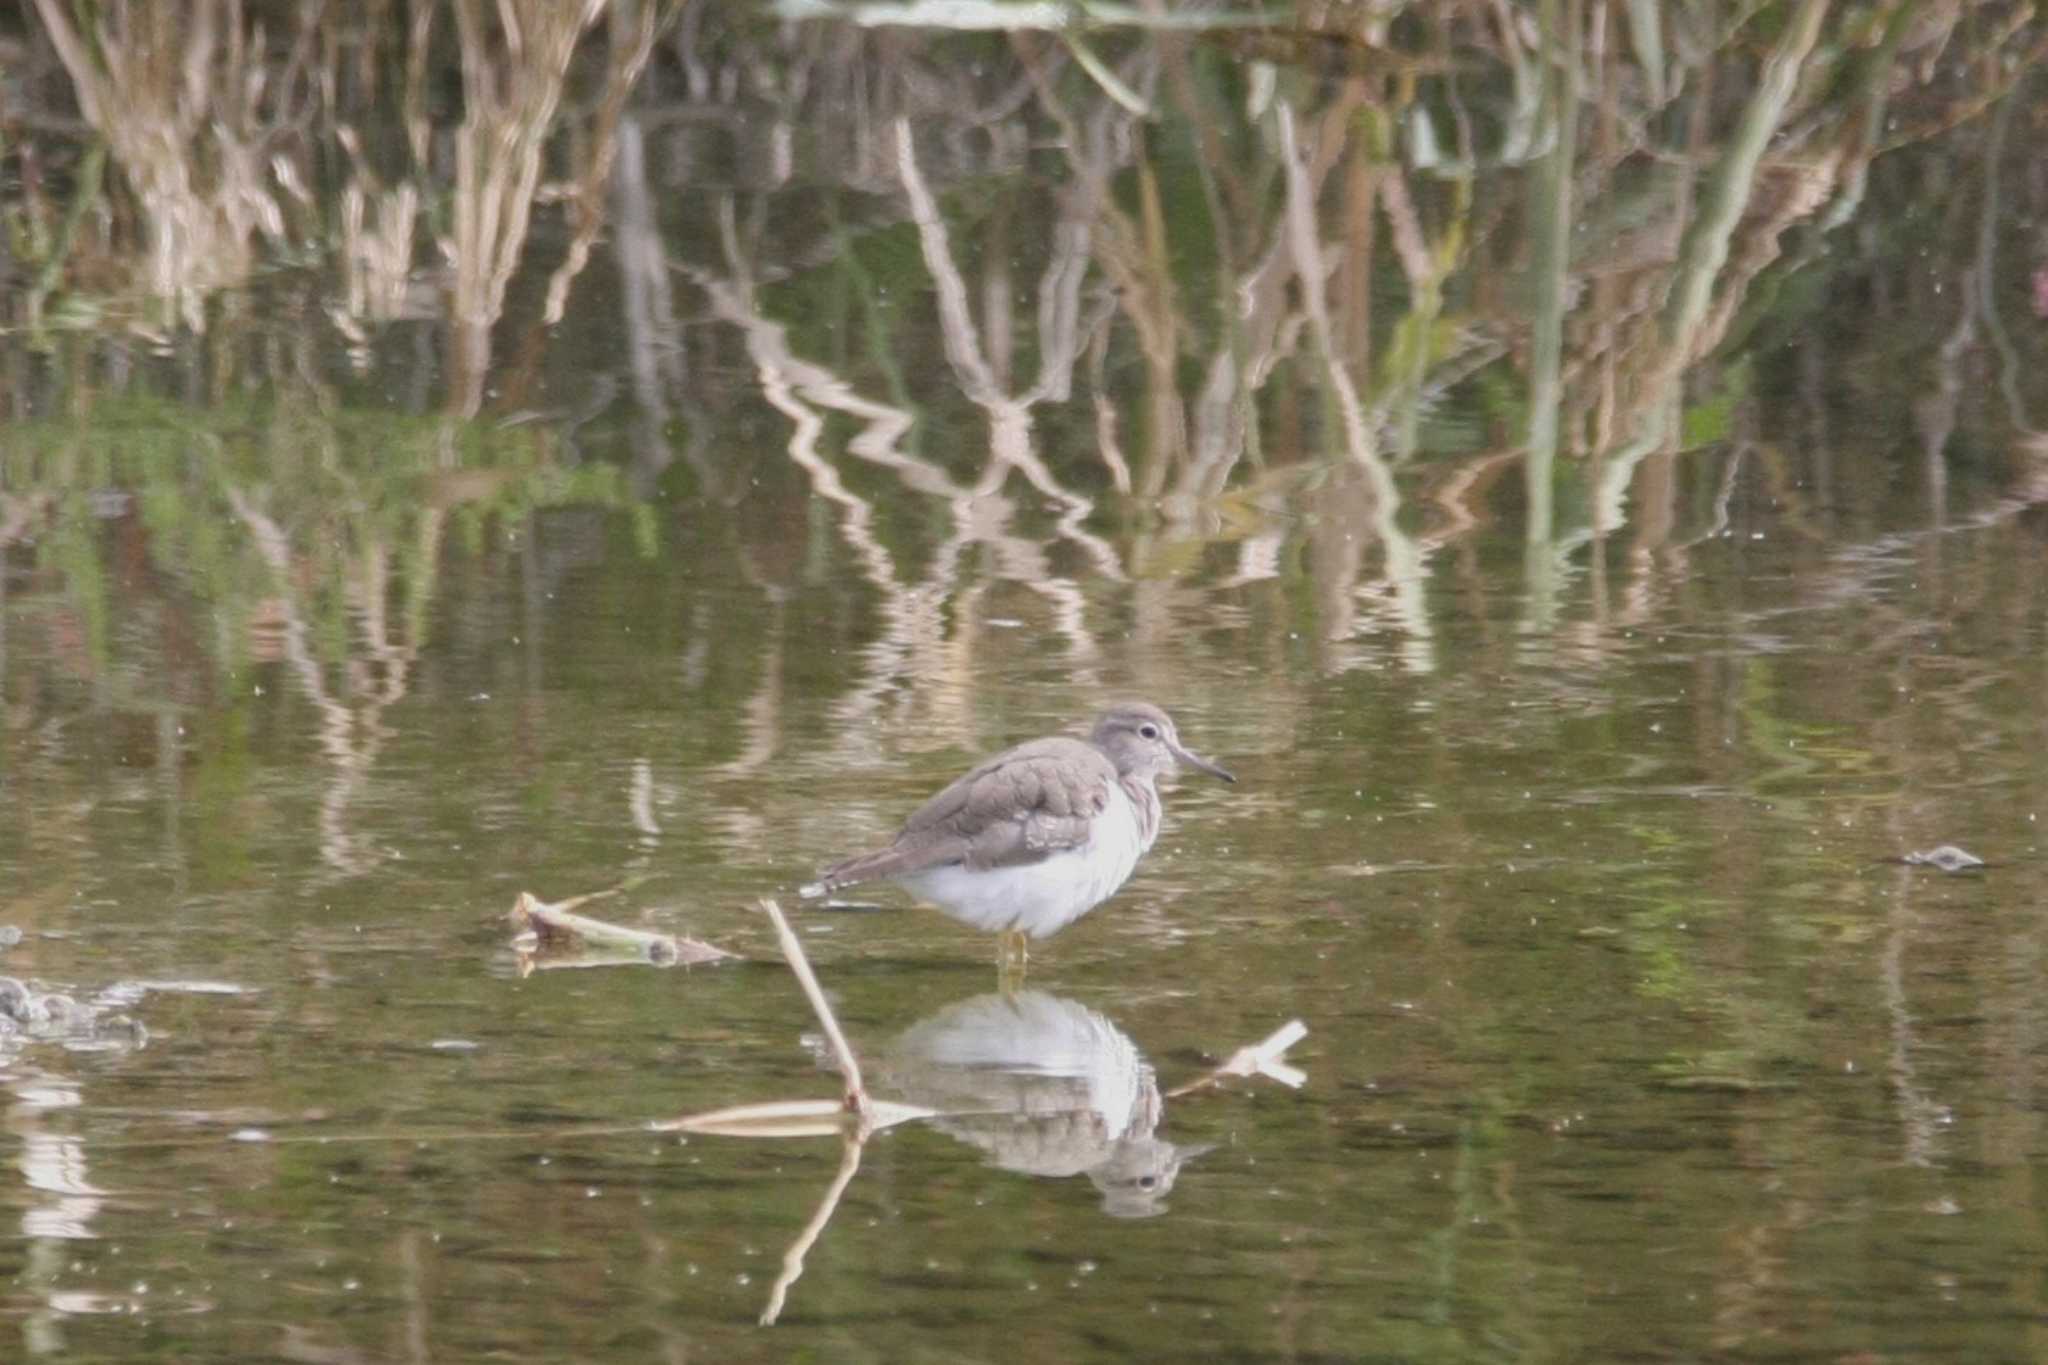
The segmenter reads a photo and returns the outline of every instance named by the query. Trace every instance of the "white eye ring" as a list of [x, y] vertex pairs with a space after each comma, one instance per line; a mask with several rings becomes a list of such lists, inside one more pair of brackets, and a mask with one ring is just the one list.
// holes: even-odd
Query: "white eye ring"
[[1138, 732], [1143, 739], [1154, 740], [1160, 738], [1161, 731], [1157, 725], [1148, 722], [1141, 724], [1138, 728]]

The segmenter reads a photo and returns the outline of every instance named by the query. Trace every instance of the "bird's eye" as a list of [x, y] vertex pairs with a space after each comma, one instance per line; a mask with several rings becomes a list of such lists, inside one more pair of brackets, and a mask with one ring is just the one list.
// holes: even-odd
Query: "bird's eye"
[[1157, 725], [1148, 722], [1141, 724], [1138, 728], [1138, 732], [1142, 738], [1149, 740], [1155, 740], [1160, 737], [1161, 731]]
[[1157, 1183], [1157, 1176], [1150, 1174], [1140, 1176], [1137, 1182], [1140, 1188], [1149, 1190], [1155, 1187]]

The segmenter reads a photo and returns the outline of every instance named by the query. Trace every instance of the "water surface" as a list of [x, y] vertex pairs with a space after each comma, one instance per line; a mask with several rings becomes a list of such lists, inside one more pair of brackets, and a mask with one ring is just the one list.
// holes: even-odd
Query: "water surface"
[[[303, 61], [338, 74], [303, 142], [227, 120], [149, 154], [137, 126], [196, 91], [130, 74], [125, 105], [91, 82], [145, 33], [113, 28], [71, 54], [26, 20], [41, 164], [7, 211], [83, 224], [0, 338], [0, 923], [22, 931], [0, 970], [81, 1009], [0, 1036], [10, 1180], [0, 1184], [0, 1318], [22, 1358], [152, 1359], [2025, 1360], [2042, 1353], [2043, 858], [2048, 597], [2038, 265], [2033, 21], [1779, 4], [1725, 38], [1628, 33], [1620, 6], [1568, 6], [1585, 30], [1502, 29], [1470, 6], [1413, 6], [1391, 26], [989, 35], [705, 9], [530, 34], [531, 65], [437, 10], [436, 79], [406, 86], [402, 31], [310, 25]], [[725, 1138], [652, 1126], [730, 1105], [837, 1095], [812, 1016], [752, 904], [873, 843], [977, 755], [1149, 696], [1240, 782], [1178, 781], [1161, 841], [1115, 901], [1036, 949], [1024, 995], [998, 992], [991, 942], [923, 909], [798, 914], [799, 932], [878, 1094], [940, 1112], [873, 1135], [769, 1328], [759, 1318], [846, 1155], [837, 1138]], [[587, 912], [743, 954], [715, 968], [521, 966], [505, 916], [521, 890], [555, 900], [611, 887]], [[1261, 1078], [1172, 1093], [1296, 1017], [1300, 1089]], [[461, 159], [527, 121], [535, 181], [466, 179]], [[240, 135], [264, 149], [241, 193], [168, 172]], [[1946, 843], [1988, 864], [1956, 875], [1901, 859]], [[263, 66], [291, 90], [289, 47], [214, 55]], [[510, 203], [532, 210], [494, 239], [475, 224]]]

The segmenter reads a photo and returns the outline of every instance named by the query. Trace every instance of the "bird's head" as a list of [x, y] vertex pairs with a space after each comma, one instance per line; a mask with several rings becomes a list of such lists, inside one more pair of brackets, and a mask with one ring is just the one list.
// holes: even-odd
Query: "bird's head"
[[1111, 707], [1097, 720], [1091, 741], [1109, 757], [1120, 775], [1149, 781], [1183, 764], [1231, 783], [1236, 779], [1219, 765], [1183, 747], [1173, 721], [1161, 708], [1146, 702], [1125, 702]]

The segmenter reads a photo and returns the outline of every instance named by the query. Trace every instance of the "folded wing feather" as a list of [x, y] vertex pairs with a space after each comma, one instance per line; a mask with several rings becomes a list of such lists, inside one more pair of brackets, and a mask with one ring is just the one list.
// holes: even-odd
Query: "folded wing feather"
[[1055, 738], [1035, 741], [997, 755], [955, 781], [913, 814], [889, 848], [851, 858], [824, 870], [819, 881], [827, 891], [867, 881], [897, 878], [956, 863], [975, 870], [1028, 864], [1087, 843], [1093, 818], [1107, 807], [1116, 774], [1113, 765], [1097, 749], [1076, 739]]

